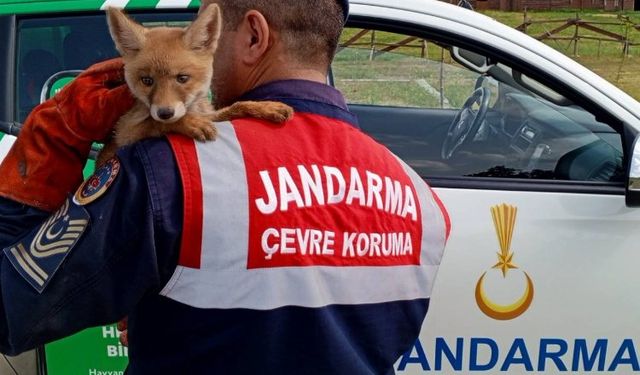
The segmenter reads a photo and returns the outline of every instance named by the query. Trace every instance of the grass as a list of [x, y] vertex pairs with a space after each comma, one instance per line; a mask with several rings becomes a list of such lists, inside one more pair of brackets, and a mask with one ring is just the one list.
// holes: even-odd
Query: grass
[[[337, 87], [344, 93], [351, 103], [430, 108], [447, 107], [459, 108], [473, 90], [476, 81], [477, 75], [454, 65], [444, 64], [441, 78], [441, 65], [439, 61], [401, 53], [389, 53], [372, 60], [369, 59], [369, 51], [356, 49], [350, 49], [342, 51], [332, 66]], [[439, 92], [445, 93], [442, 97]]]
[[[361, 44], [344, 50], [337, 56], [334, 65], [336, 84], [346, 95], [352, 103], [394, 105], [415, 107], [460, 106], [472, 90], [477, 76], [458, 66], [440, 46], [416, 40], [389, 53], [380, 54], [371, 59], [371, 33], [358, 40]], [[574, 45], [567, 40], [546, 40], [547, 44], [572, 58], [611, 82], [640, 101], [640, 31], [620, 25], [596, 25], [615, 34], [627, 35], [630, 41], [639, 45], [630, 47], [628, 56], [623, 56], [623, 44], [580, 39], [574, 56]], [[563, 24], [559, 21], [577, 17], [575, 10], [553, 11], [528, 12], [527, 17], [532, 20], [555, 20], [559, 22], [530, 25], [527, 30], [529, 35], [538, 36]], [[620, 22], [620, 16], [625, 17], [633, 23], [640, 23], [640, 13], [608, 13], [591, 11], [579, 13], [580, 19], [596, 23], [609, 23]], [[486, 15], [515, 28], [523, 22], [525, 14], [516, 12], [483, 11]], [[405, 36], [382, 32], [375, 32], [376, 52], [389, 44], [401, 42]], [[581, 28], [578, 35], [584, 38], [599, 36], [595, 32]], [[562, 37], [573, 37], [576, 30], [573, 26], [556, 35]], [[351, 29], [345, 31], [341, 41], [348, 40], [361, 30]], [[441, 77], [441, 65], [445, 70]], [[446, 64], [439, 64], [442, 59]]]
[[[422, 51], [422, 41], [415, 41], [410, 45], [398, 48], [391, 53], [380, 54], [372, 59], [370, 46], [357, 46], [344, 49], [337, 55], [333, 65], [333, 74], [336, 79], [336, 86], [346, 95], [350, 103], [429, 108], [448, 107], [459, 108], [473, 90], [478, 75], [454, 64], [447, 52], [435, 44], [427, 43]], [[386, 44], [395, 43], [405, 38], [404, 36], [383, 32], [376, 32], [375, 37], [377, 50], [384, 48]], [[346, 41], [361, 30], [356, 29], [345, 30], [343, 37]], [[443, 58], [445, 62], [444, 66], [440, 63]]]

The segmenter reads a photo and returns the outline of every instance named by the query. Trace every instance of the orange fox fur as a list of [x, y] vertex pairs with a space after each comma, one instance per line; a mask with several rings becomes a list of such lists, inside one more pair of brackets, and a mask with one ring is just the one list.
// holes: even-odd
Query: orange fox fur
[[213, 57], [221, 31], [221, 18], [219, 7], [214, 4], [203, 10], [188, 28], [166, 27], [146, 28], [132, 20], [119, 9], [107, 8], [107, 18], [110, 32], [117, 49], [123, 57], [126, 83], [137, 100], [136, 105], [117, 122], [113, 140], [107, 144], [99, 156], [99, 163], [113, 156], [118, 147], [149, 137], [158, 137], [171, 132], [180, 133], [200, 141], [213, 140], [217, 133], [212, 121], [224, 121], [245, 117], [260, 118], [274, 122], [284, 122], [292, 116], [293, 108], [278, 102], [239, 102], [215, 112], [207, 97], [213, 72]]

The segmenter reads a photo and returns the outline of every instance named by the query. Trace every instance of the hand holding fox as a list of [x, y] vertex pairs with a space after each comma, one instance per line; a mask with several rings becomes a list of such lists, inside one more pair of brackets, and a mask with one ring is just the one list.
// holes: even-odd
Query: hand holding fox
[[94, 141], [102, 141], [110, 134], [116, 121], [133, 106], [134, 99], [124, 82], [122, 59], [114, 59], [94, 65], [81, 74], [54, 97], [36, 107], [27, 118], [18, 139], [0, 167], [0, 172], [3, 177], [0, 181], [0, 195], [46, 211], [55, 211], [83, 180], [82, 171]]

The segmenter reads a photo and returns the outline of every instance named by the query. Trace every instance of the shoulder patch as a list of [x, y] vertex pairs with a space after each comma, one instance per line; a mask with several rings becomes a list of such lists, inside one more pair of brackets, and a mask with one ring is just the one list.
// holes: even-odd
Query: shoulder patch
[[100, 166], [93, 175], [80, 186], [73, 197], [73, 201], [78, 205], [86, 205], [100, 198], [109, 188], [117, 176], [120, 170], [120, 163], [118, 157], [113, 157]]
[[72, 204], [68, 198], [62, 207], [38, 228], [18, 243], [10, 247], [4, 249], [4, 254], [20, 275], [33, 287], [40, 293], [44, 290], [55, 273], [79, 239], [89, 224], [89, 214], [83, 207]]

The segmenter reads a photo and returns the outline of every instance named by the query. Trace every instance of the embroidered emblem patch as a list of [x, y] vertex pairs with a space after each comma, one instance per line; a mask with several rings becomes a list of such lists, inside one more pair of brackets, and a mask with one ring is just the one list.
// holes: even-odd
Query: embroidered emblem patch
[[97, 169], [93, 176], [91, 177], [82, 184], [76, 192], [73, 199], [77, 205], [86, 205], [98, 199], [106, 192], [117, 176], [120, 170], [120, 163], [117, 157], [113, 157], [104, 163], [101, 167]]
[[89, 214], [82, 206], [72, 205], [68, 199], [62, 207], [37, 229], [20, 242], [4, 250], [5, 255], [20, 275], [41, 294], [55, 273], [89, 224]]

